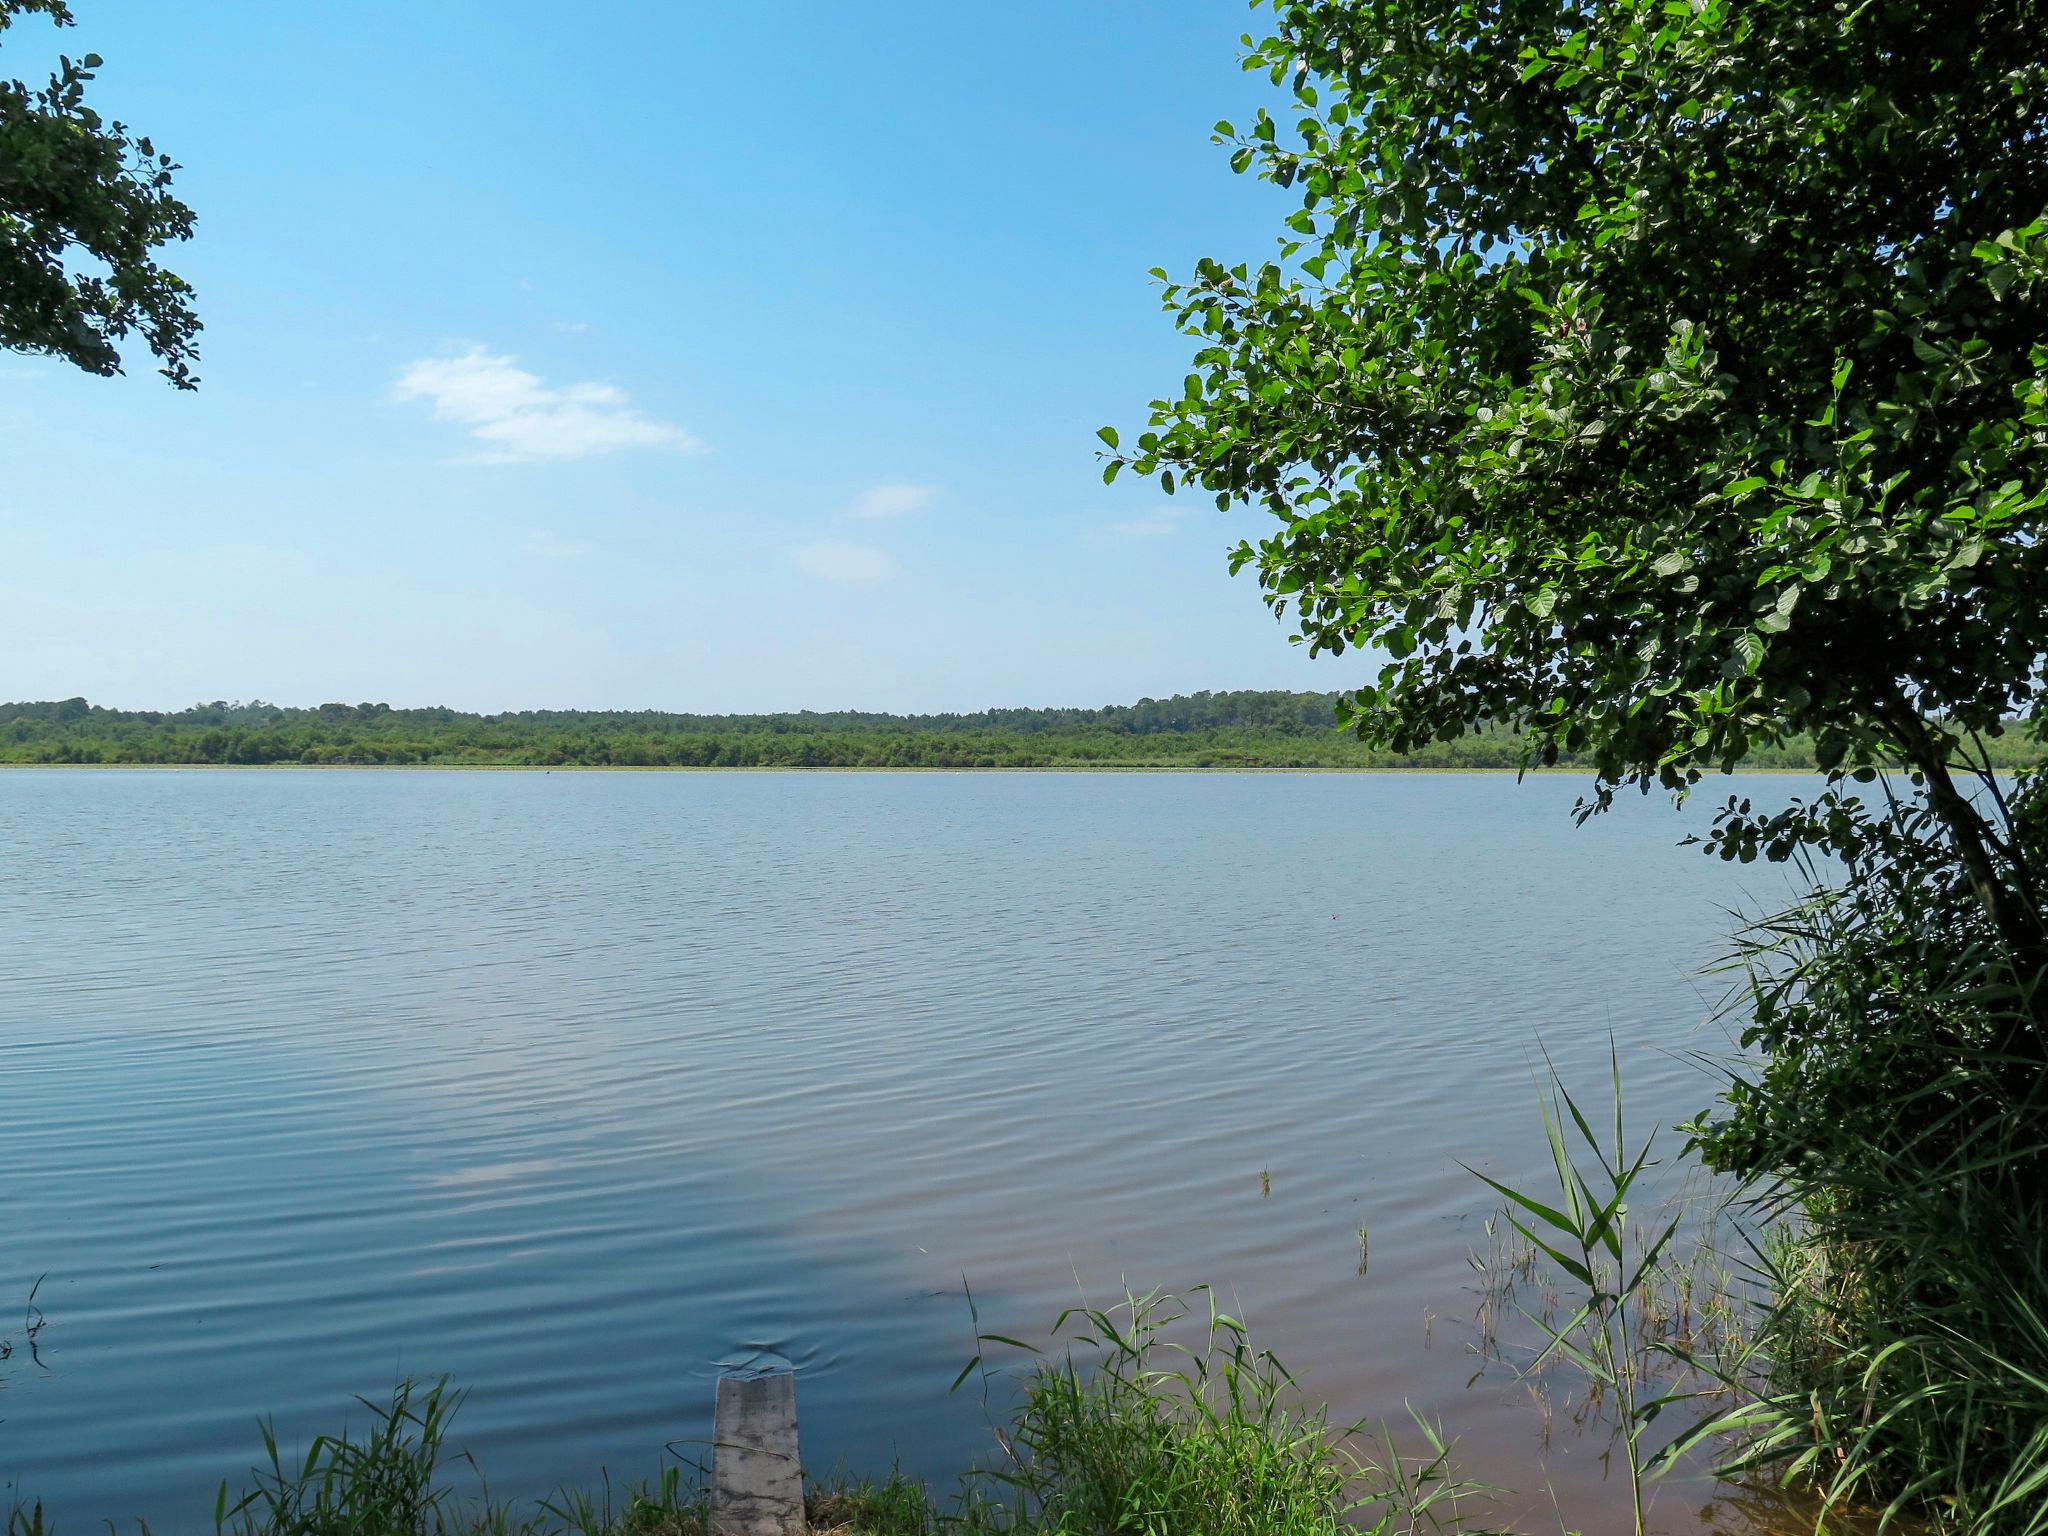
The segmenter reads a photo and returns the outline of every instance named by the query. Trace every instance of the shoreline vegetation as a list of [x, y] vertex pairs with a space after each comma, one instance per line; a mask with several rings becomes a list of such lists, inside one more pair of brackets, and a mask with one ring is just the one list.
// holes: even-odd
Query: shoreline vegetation
[[[991, 1371], [978, 1353], [954, 1382], [956, 1390], [978, 1372], [984, 1401], [998, 1375], [1015, 1387], [1015, 1406], [989, 1426], [1000, 1457], [946, 1492], [893, 1471], [883, 1479], [805, 1478], [806, 1516], [815, 1536], [1068, 1536], [1072, 1533], [1148, 1530], [1183, 1536], [1412, 1536], [1461, 1530], [1460, 1506], [1493, 1491], [1455, 1477], [1440, 1433], [1417, 1416], [1418, 1445], [1401, 1450], [1387, 1431], [1334, 1424], [1321, 1411], [1298, 1404], [1288, 1371], [1199, 1287], [1187, 1296], [1132, 1295], [1109, 1309], [1073, 1308], [1056, 1323], [1057, 1354], [1034, 1351], [1019, 1375]], [[534, 1501], [493, 1499], [482, 1467], [446, 1439], [464, 1393], [439, 1382], [401, 1381], [387, 1403], [362, 1399], [354, 1427], [287, 1452], [268, 1423], [260, 1427], [262, 1454], [236, 1493], [223, 1481], [213, 1512], [216, 1536], [707, 1536], [713, 1525], [704, 1470], [673, 1459], [645, 1481], [563, 1489]], [[4, 1525], [6, 1536], [55, 1536], [42, 1505], [16, 1503]], [[981, 1334], [976, 1347], [1017, 1341]]]
[[[1416, 1410], [1347, 1423], [1335, 1422], [1206, 1284], [1183, 1293], [1130, 1291], [1106, 1309], [1075, 1304], [1055, 1318], [1043, 1345], [984, 1330], [972, 1288], [962, 1288], [975, 1351], [946, 1390], [978, 1394], [993, 1448], [951, 1477], [928, 1483], [891, 1470], [804, 1472], [804, 1507], [812, 1536], [1447, 1536], [1494, 1536], [1529, 1528], [1510, 1515], [1535, 1490], [1480, 1482], [1460, 1472], [1454, 1435]], [[1776, 1480], [1725, 1455], [1755, 1441], [1738, 1423], [1768, 1390], [1755, 1349], [1779, 1303], [1723, 1242], [1771, 1251], [1731, 1215], [1730, 1191], [1705, 1196], [1694, 1179], [1630, 1213], [1658, 1140], [1625, 1134], [1618, 1059], [1611, 1112], [1590, 1119], [1554, 1075], [1540, 1105], [1559, 1193], [1542, 1196], [1475, 1174], [1503, 1202], [1485, 1225], [1489, 1245], [1466, 1255], [1477, 1276], [1469, 1347], [1484, 1377], [1503, 1369], [1527, 1390], [1544, 1461], [1555, 1433], [1575, 1435], [1625, 1472], [1633, 1536], [1652, 1530], [1650, 1480], [1683, 1462], [1722, 1479], [1758, 1536], [1802, 1528], [1814, 1519], [1815, 1493], [1799, 1475]], [[539, 1497], [497, 1498], [481, 1465], [448, 1436], [466, 1394], [447, 1379], [401, 1379], [386, 1399], [357, 1398], [341, 1430], [286, 1449], [269, 1420], [258, 1420], [261, 1456], [239, 1476], [221, 1481], [212, 1511], [218, 1536], [715, 1536], [711, 1468], [681, 1447], [710, 1448], [711, 1441], [670, 1441], [653, 1477], [619, 1483], [607, 1470]], [[0, 1536], [59, 1536], [43, 1505], [17, 1497], [0, 1523]], [[1566, 1530], [1619, 1529], [1612, 1506], [1557, 1512]], [[1826, 1500], [1836, 1531], [1865, 1530], [1868, 1505]], [[147, 1519], [127, 1510], [140, 1536], [151, 1536]]]
[[[639, 711], [540, 710], [481, 715], [440, 707], [397, 709], [381, 702], [303, 707], [217, 702], [175, 711], [129, 711], [91, 705], [85, 698], [0, 704], [0, 767], [22, 765], [826, 769], [1213, 769], [1513, 771], [1527, 767], [1586, 770], [1592, 763], [1567, 753], [1551, 766], [1526, 761], [1527, 739], [1499, 728], [1401, 753], [1374, 749], [1338, 726], [1336, 693], [1240, 691], [1191, 694], [1098, 708], [999, 709], [959, 714], [897, 715], [856, 711], [710, 715]], [[1816, 771], [1812, 740], [1796, 737], [1750, 748], [1743, 771]], [[2039, 746], [2013, 734], [1990, 742], [1997, 767], [2016, 770], [2038, 761]]]
[[[52, 768], [105, 769], [158, 769], [182, 771], [387, 771], [395, 773], [464, 773], [633, 775], [758, 774], [892, 775], [896, 774], [1093, 775], [1250, 774], [1355, 776], [1450, 775], [1495, 776], [1555, 776], [1586, 772], [1586, 765], [1572, 762], [1543, 767], [1448, 765], [1420, 762], [1395, 764], [1331, 765], [1281, 763], [1135, 762], [1082, 761], [1038, 764], [795, 764], [781, 763], [726, 765], [534, 763], [494, 762], [300, 762], [287, 760], [267, 763], [134, 761], [107, 760], [87, 762], [0, 760], [0, 770]], [[1797, 777], [1820, 772], [1811, 763], [1764, 767], [1744, 763], [1734, 772], [1741, 775]]]
[[[1454, 1437], [1410, 1406], [1405, 1418], [1334, 1422], [1205, 1284], [1183, 1293], [1131, 1292], [1105, 1309], [1078, 1304], [1059, 1314], [1043, 1346], [984, 1330], [971, 1288], [963, 1292], [976, 1349], [949, 1389], [979, 1394], [993, 1449], [950, 1479], [925, 1483], [896, 1470], [804, 1475], [804, 1507], [812, 1536], [1112, 1536], [1505, 1536], [1504, 1517], [1532, 1491], [1475, 1481], [1459, 1472]], [[1486, 1225], [1490, 1249], [1467, 1255], [1478, 1276], [1470, 1346], [1484, 1375], [1501, 1366], [1526, 1387], [1547, 1457], [1553, 1422], [1625, 1466], [1635, 1536], [1651, 1530], [1647, 1479], [1717, 1432], [1716, 1410], [1752, 1400], [1750, 1329], [1770, 1299], [1727, 1265], [1711, 1218], [1672, 1243], [1693, 1194], [1678, 1192], [1649, 1220], [1628, 1215], [1635, 1184], [1652, 1162], [1653, 1135], [1631, 1156], [1623, 1133], [1618, 1069], [1611, 1147], [1554, 1078], [1544, 1102], [1544, 1126], [1561, 1188], [1558, 1207], [1480, 1175], [1505, 1204]], [[386, 1399], [358, 1398], [341, 1429], [288, 1449], [262, 1420], [257, 1464], [220, 1484], [212, 1515], [216, 1536], [713, 1536], [710, 1469], [671, 1441], [654, 1476], [621, 1483], [606, 1472], [538, 1497], [503, 1500], [449, 1430], [466, 1394], [447, 1379], [401, 1379]], [[1737, 1489], [1758, 1533], [1792, 1531], [1811, 1514], [1811, 1493], [1751, 1476]], [[16, 1501], [0, 1536], [59, 1536], [42, 1504]], [[1684, 1428], [1645, 1434], [1660, 1408], [1688, 1406]], [[1860, 1530], [1862, 1510], [1840, 1508], [1836, 1530]], [[141, 1536], [152, 1526], [128, 1510]]]

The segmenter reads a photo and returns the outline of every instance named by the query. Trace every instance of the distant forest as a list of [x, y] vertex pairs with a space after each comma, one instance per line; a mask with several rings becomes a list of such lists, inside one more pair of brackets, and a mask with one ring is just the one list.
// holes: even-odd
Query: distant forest
[[[1475, 736], [1404, 755], [1373, 751], [1335, 725], [1336, 694], [1241, 691], [1197, 694], [1094, 709], [1017, 709], [911, 716], [850, 712], [721, 715], [555, 710], [476, 714], [444, 708], [396, 709], [381, 703], [283, 707], [260, 702], [204, 704], [173, 712], [114, 710], [82, 700], [0, 704], [0, 763], [608, 767], [1033, 768], [1067, 767], [1512, 769], [1522, 765], [1522, 742], [1506, 731]], [[1782, 769], [1813, 766], [1808, 744], [1797, 741], [1753, 751], [1745, 766]], [[2014, 734], [1991, 745], [2005, 767], [2035, 761], [2037, 749]]]

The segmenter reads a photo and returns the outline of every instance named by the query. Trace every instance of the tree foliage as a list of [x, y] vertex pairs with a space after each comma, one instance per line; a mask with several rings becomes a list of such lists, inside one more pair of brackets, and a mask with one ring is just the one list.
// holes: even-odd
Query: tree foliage
[[1802, 1209], [1787, 1248], [1814, 1284], [1789, 1279], [1763, 1338], [1776, 1355], [1759, 1398], [1734, 1412], [1794, 1472], [1973, 1533], [2045, 1528], [2048, 1233], [2042, 1202], [2048, 1051], [2048, 779], [2013, 793], [1996, 772], [2001, 733], [2041, 734], [2048, 607], [2048, 4], [2026, 0], [1274, 0], [1271, 36], [1244, 44], [1287, 105], [1217, 132], [1233, 163], [1296, 197], [1278, 257], [1259, 265], [1202, 261], [1164, 300], [1196, 347], [1193, 371], [1110, 463], [1273, 512], [1278, 530], [1234, 553], [1314, 650], [1380, 649], [1385, 665], [1345, 706], [1365, 741], [1406, 749], [1506, 727], [1539, 763], [1585, 754], [1603, 807], [1625, 785], [1679, 790], [1806, 736], [1835, 779], [1906, 767], [1921, 793], [1865, 802], [1841, 789], [1768, 813], [1733, 800], [1712, 842], [1726, 857], [1831, 855], [1839, 885], [1746, 936], [1754, 1049], [1699, 1144], [1763, 1203]]
[[[161, 362], [161, 372], [178, 388], [193, 388], [198, 323], [187, 281], [157, 263], [158, 248], [190, 237], [195, 214], [170, 191], [174, 162], [120, 121], [107, 121], [83, 99], [102, 58], [89, 52], [78, 60], [63, 56], [46, 86], [33, 87], [19, 79], [0, 79], [0, 347], [63, 357], [89, 372], [107, 376], [122, 371], [118, 342], [137, 333]], [[75, 20], [66, 0], [0, 0], [0, 40], [20, 16], [39, 15], [65, 28]]]
[[[289, 708], [259, 702], [203, 704], [171, 712], [115, 710], [84, 699], [0, 704], [0, 763], [395, 764], [682, 767], [1268, 767], [1513, 769], [1522, 744], [1497, 730], [1402, 753], [1379, 750], [1335, 730], [1333, 693], [1208, 692], [1099, 708], [999, 709], [969, 713], [902, 716], [852, 711], [703, 716], [649, 711], [541, 710], [476, 715], [441, 707], [406, 709], [371, 703]], [[1811, 742], [1795, 741], [1758, 759], [1759, 767], [1811, 768]]]
[[[1534, 762], [1582, 753], [1596, 766], [1599, 806], [1621, 785], [1683, 787], [1801, 732], [1838, 773], [1911, 764], [2014, 941], [2041, 936], [2027, 877], [1953, 780], [1975, 740], [2040, 716], [2048, 616], [2048, 9], [2030, 0], [1931, 5], [1924, 0], [1277, 0], [1271, 37], [1247, 43], [1245, 63], [1286, 93], [1286, 107], [1216, 131], [1232, 161], [1297, 197], [1278, 256], [1260, 265], [1206, 261], [1164, 289], [1167, 308], [1198, 347], [1181, 392], [1154, 402], [1147, 431], [1108, 462], [1270, 510], [1280, 528], [1234, 552], [1314, 651], [1380, 647], [1386, 666], [1347, 706], [1361, 736], [1398, 751], [1498, 724], [1525, 734]], [[1807, 823], [1737, 817], [1728, 850], [1795, 847]]]

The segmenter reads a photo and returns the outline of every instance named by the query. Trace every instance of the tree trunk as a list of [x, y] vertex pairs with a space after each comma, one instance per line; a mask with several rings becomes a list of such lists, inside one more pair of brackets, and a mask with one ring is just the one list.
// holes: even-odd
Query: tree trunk
[[1895, 700], [1885, 721], [1893, 729], [1910, 764], [1922, 774], [1928, 790], [1929, 807], [1942, 823], [1987, 916], [2009, 952], [2020, 985], [2030, 990], [2048, 967], [2048, 929], [2044, 929], [2041, 912], [2023, 895], [2020, 871], [2002, 872], [1994, 855], [1990, 823], [1956, 785], [1941, 741], [1903, 694]]

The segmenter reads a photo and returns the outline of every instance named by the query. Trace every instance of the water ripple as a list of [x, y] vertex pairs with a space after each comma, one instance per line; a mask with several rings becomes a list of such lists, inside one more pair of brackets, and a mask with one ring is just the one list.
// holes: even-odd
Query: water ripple
[[[985, 1446], [977, 1406], [944, 1390], [971, 1347], [961, 1277], [973, 1283], [986, 1327], [1034, 1337], [1078, 1294], [1105, 1301], [1123, 1284], [1215, 1282], [1343, 1416], [1424, 1410], [1461, 1432], [1473, 1474], [1533, 1488], [1533, 1443], [1513, 1401], [1476, 1389], [1450, 1322], [1465, 1307], [1465, 1254], [1486, 1203], [1458, 1164], [1518, 1168], [1533, 1150], [1528, 1062], [1539, 1036], [1568, 1073], [1597, 1083], [1610, 1031], [1622, 1041], [1644, 1123], [1695, 1111], [1712, 1090], [1680, 1053], [1717, 1047], [1693, 973], [1743, 894], [1738, 872], [1673, 849], [1680, 824], [1647, 806], [1574, 830], [1571, 781], [1423, 775], [607, 775], [11, 771], [0, 779], [0, 1168], [7, 1170], [0, 1318], [44, 1271], [45, 1371], [0, 1366], [0, 1472], [72, 1528], [139, 1515], [176, 1529], [250, 1458], [259, 1413], [299, 1442], [402, 1374], [451, 1372], [474, 1390], [461, 1422], [501, 1493], [653, 1468], [663, 1442], [703, 1438], [717, 1370], [789, 1362], [802, 1373], [807, 1449], [818, 1463], [944, 1473]], [[1615, 1498], [1589, 1454], [1547, 1468], [1574, 1522], [1595, 1529]], [[1371, 1275], [1357, 1274], [1357, 1228], [1372, 1230]]]

